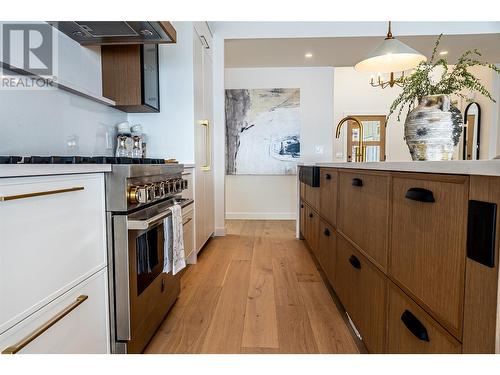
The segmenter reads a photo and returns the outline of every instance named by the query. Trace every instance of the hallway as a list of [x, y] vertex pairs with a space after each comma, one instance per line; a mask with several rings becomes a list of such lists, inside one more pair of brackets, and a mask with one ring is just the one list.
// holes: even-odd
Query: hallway
[[304, 243], [295, 239], [295, 221], [256, 221], [232, 220], [227, 222], [228, 236], [211, 239], [199, 256], [198, 264], [190, 267], [182, 277], [182, 288], [180, 297], [146, 349], [144, 353], [359, 353], [356, 344], [326, 287]]

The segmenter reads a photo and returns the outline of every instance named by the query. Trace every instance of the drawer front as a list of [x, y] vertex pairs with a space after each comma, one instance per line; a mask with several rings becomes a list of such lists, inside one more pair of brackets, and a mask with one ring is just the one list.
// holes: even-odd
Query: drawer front
[[319, 211], [320, 199], [320, 188], [318, 187], [312, 187], [308, 185], [305, 185], [305, 199], [308, 204], [317, 211]]
[[387, 278], [379, 271], [360, 253], [341, 236], [337, 235], [337, 251], [335, 265], [335, 281], [333, 286], [337, 294], [360, 333], [370, 353], [383, 353], [385, 346], [385, 329], [387, 297]]
[[320, 175], [320, 214], [332, 225], [336, 226], [336, 217], [337, 195], [338, 172], [334, 169], [328, 168], [321, 168]]
[[193, 211], [192, 209], [184, 213], [183, 214], [183, 235], [185, 254], [186, 259], [193, 254], [194, 250], [194, 220]]
[[193, 176], [194, 168], [186, 168], [182, 174], [182, 178], [186, 180], [187, 180], [188, 185], [187, 189], [183, 190], [182, 195], [183, 198], [192, 199], [194, 198], [193, 183]]
[[462, 319], [466, 249], [466, 231], [468, 184], [468, 178], [460, 176], [427, 176], [428, 180], [417, 179], [396, 175], [393, 179], [393, 199], [392, 230], [389, 272], [401, 286], [430, 309], [435, 317], [458, 337], [460, 337]]
[[375, 262], [383, 269], [386, 269], [387, 259], [389, 196], [389, 179], [388, 175], [339, 171], [339, 210], [337, 215], [338, 229], [355, 243]]
[[39, 336], [25, 346], [19, 353], [59, 354], [74, 354], [109, 353], [109, 345], [110, 339], [109, 334], [107, 284], [107, 269], [103, 269], [53, 301], [49, 304], [30, 316], [7, 331], [0, 335], [0, 350], [4, 351], [9, 347], [14, 346], [31, 334], [66, 308], [73, 306], [79, 296], [87, 296], [87, 298]]
[[306, 241], [314, 254], [318, 259], [318, 248], [319, 242], [318, 244], [319, 236], [318, 238], [319, 232], [319, 215], [313, 210], [309, 207], [307, 207], [306, 214], [306, 235], [307, 233]]
[[319, 257], [319, 261], [323, 270], [325, 273], [331, 285], [333, 285], [334, 281], [336, 250], [336, 239], [337, 235], [333, 227], [321, 219], [319, 230], [319, 244], [318, 249]]
[[0, 202], [0, 246], [2, 250], [0, 268], [0, 334], [106, 265], [105, 206], [103, 174], [92, 174], [90, 175], [56, 176], [0, 179], [0, 196], [11, 196], [35, 193], [43, 193], [48, 195], [32, 196]]
[[389, 282], [388, 337], [388, 343], [387, 348], [388, 353], [413, 353], [418, 354], [461, 353], [461, 344], [423, 310], [417, 305], [395, 285]]

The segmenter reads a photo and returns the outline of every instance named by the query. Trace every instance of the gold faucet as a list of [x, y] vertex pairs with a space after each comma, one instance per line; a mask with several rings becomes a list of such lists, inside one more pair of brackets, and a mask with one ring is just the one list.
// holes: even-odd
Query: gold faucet
[[337, 126], [336, 131], [335, 137], [338, 138], [340, 137], [340, 133], [343, 123], [347, 121], [352, 121], [358, 125], [359, 129], [359, 146], [355, 146], [355, 153], [354, 162], [364, 162], [366, 155], [366, 147], [363, 140], [363, 126], [361, 121], [355, 117], [351, 116], [347, 116], [340, 121]]

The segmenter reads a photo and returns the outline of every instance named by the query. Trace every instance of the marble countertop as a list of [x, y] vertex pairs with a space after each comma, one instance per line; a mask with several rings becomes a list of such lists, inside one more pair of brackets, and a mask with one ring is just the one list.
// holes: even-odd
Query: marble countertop
[[0, 178], [11, 177], [20, 177], [33, 176], [52, 175], [72, 174], [95, 173], [100, 173], [111, 172], [112, 165], [108, 164], [12, 164], [7, 164], [3, 165], [0, 165]]
[[314, 166], [338, 168], [361, 169], [369, 170], [392, 171], [430, 173], [471, 175], [500, 176], [500, 160], [486, 160], [470, 161], [459, 160], [455, 161], [420, 161], [398, 162], [365, 162], [361, 163], [349, 162], [303, 162], [298, 164], [305, 166]]

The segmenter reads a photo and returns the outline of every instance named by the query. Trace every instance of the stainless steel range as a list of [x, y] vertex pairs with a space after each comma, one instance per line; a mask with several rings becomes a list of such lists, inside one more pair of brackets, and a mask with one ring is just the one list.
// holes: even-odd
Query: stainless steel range
[[187, 181], [182, 179], [183, 166], [175, 164], [150, 165], [124, 164], [113, 164], [112, 171], [106, 178], [106, 188], [108, 243], [112, 353], [138, 353], [142, 352], [175, 301], [180, 291], [180, 276], [163, 273], [164, 245], [164, 219], [171, 214], [169, 209], [176, 201], [182, 206], [184, 212], [194, 201], [180, 198], [182, 191], [187, 188]]

